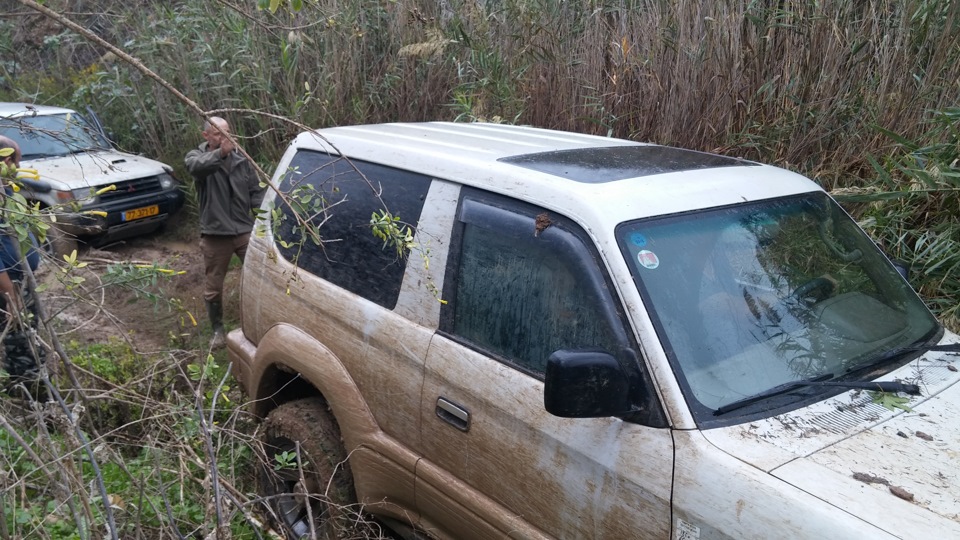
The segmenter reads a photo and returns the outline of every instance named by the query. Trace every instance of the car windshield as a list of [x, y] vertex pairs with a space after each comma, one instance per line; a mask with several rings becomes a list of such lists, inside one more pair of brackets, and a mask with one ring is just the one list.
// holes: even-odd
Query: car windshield
[[75, 112], [66, 114], [27, 116], [0, 119], [0, 134], [11, 138], [20, 144], [24, 160], [62, 156], [92, 150], [110, 150], [110, 146], [100, 133]]
[[719, 408], [793, 381], [874, 378], [890, 369], [891, 352], [931, 339], [940, 330], [935, 318], [871, 240], [837, 204], [823, 192], [622, 224], [617, 231], [618, 240], [687, 396], [697, 414], [713, 414]]

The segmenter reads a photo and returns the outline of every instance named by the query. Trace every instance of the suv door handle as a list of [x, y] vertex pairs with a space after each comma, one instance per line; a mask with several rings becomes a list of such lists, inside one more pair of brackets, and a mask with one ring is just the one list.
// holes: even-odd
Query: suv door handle
[[436, 413], [439, 418], [452, 425], [461, 431], [465, 432], [469, 431], [470, 423], [470, 415], [467, 410], [441, 397], [437, 399]]

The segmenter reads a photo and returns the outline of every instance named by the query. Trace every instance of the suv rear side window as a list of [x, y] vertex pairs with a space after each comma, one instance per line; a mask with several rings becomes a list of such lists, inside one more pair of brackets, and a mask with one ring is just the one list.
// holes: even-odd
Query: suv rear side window
[[315, 198], [324, 197], [327, 210], [311, 217], [311, 222], [319, 226], [324, 245], [320, 246], [305, 238], [292, 209], [285, 203], [277, 203], [282, 213], [274, 228], [279, 240], [278, 249], [285, 258], [307, 271], [388, 309], [393, 309], [396, 304], [407, 260], [397, 256], [395, 251], [373, 235], [370, 223], [373, 212], [383, 212], [385, 206], [395, 216], [415, 230], [431, 180], [421, 175], [371, 163], [345, 159], [320, 152], [301, 150], [294, 157], [280, 187], [283, 194], [297, 190], [302, 196], [312, 192]]

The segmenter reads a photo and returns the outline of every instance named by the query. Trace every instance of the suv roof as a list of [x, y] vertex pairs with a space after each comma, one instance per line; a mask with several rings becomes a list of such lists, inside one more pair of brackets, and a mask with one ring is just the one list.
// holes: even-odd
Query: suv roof
[[0, 102], [0, 117], [12, 117], [36, 115], [48, 115], [72, 113], [77, 112], [71, 109], [51, 106], [39, 105], [35, 105], [23, 103]]
[[413, 171], [508, 195], [564, 213], [577, 220], [618, 223], [626, 220], [820, 190], [814, 182], [786, 170], [729, 157], [605, 137], [502, 124], [424, 122], [335, 127], [300, 134], [293, 146], [334, 153], [338, 150], [349, 157]]

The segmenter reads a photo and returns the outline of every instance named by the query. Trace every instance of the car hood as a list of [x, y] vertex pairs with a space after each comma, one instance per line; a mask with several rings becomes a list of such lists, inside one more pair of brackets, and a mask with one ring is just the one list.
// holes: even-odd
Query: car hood
[[[895, 535], [909, 534], [914, 537], [960, 537], [960, 408], [960, 355], [953, 353], [929, 353], [883, 378], [920, 383], [923, 393], [901, 403], [890, 401], [878, 403], [873, 392], [849, 391], [811, 406], [771, 418], [731, 427], [704, 431], [704, 436], [718, 448]], [[955, 342], [957, 337], [951, 335], [947, 341]]]
[[25, 161], [21, 164], [21, 168], [31, 168], [37, 170], [41, 180], [50, 183], [55, 189], [68, 190], [97, 186], [156, 175], [169, 170], [163, 163], [140, 156], [114, 151], [99, 151]]

